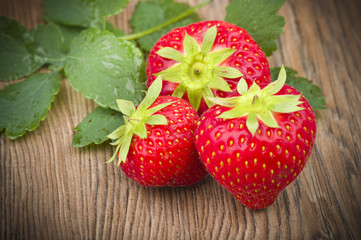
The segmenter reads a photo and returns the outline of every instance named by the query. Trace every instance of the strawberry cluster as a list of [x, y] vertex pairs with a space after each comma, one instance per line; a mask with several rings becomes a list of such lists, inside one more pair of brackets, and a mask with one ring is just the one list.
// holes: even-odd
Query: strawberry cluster
[[221, 21], [204, 21], [173, 30], [161, 38], [150, 52], [147, 64], [148, 89], [147, 96], [137, 108], [130, 102], [118, 100], [119, 109], [124, 115], [125, 124], [109, 135], [117, 149], [110, 161], [117, 159], [121, 168], [127, 176], [146, 186], [190, 186], [203, 179], [208, 172], [239, 201], [244, 205], [253, 209], [265, 208], [273, 203], [281, 191], [297, 177], [304, 167], [312, 151], [316, 134], [316, 125], [314, 112], [302, 94], [292, 87], [285, 85], [286, 73], [282, 67], [278, 79], [271, 83], [269, 66], [265, 55], [257, 44], [245, 30], [232, 24]]

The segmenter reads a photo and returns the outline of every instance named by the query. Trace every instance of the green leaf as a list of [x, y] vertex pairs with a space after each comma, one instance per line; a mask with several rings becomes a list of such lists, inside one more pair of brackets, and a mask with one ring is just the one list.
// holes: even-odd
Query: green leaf
[[[180, 14], [190, 9], [190, 5], [183, 3], [176, 3], [171, 0], [151, 0], [153, 1], [139, 2], [137, 5], [134, 13], [131, 19], [131, 24], [134, 33], [141, 32], [143, 31], [161, 24], [171, 19], [175, 16]], [[161, 30], [140, 38], [136, 40], [142, 48], [149, 52], [153, 46], [159, 38], [167, 33], [171, 30], [177, 27], [185, 26], [200, 20], [197, 14], [191, 14], [191, 15], [166, 27]]]
[[99, 105], [105, 108], [109, 107], [117, 111], [116, 99], [123, 99], [132, 101], [136, 104], [140, 102], [143, 98], [144, 94], [142, 90], [146, 90], [145, 81], [145, 66], [142, 53], [131, 42], [124, 40], [118, 40], [112, 33], [105, 31], [101, 32], [96, 29], [89, 29], [84, 31], [72, 42], [71, 51], [65, 63], [64, 70], [72, 87], [83, 94], [87, 98], [92, 99]]
[[86, 116], [82, 122], [77, 125], [74, 129], [76, 132], [73, 138], [72, 143], [74, 147], [83, 147], [92, 144], [92, 143], [96, 144], [100, 144], [108, 140], [107, 135], [114, 131], [115, 129], [124, 124], [124, 121], [121, 113], [110, 109], [105, 109], [100, 107], [96, 107], [90, 114]]
[[[313, 109], [325, 109], [326, 107], [326, 103], [325, 98], [320, 88], [312, 83], [313, 82], [303, 77], [296, 76], [299, 74], [294, 70], [286, 67], [286, 73], [287, 75], [286, 84], [291, 86], [300, 91], [303, 95], [308, 101], [309, 102]], [[276, 81], [280, 68], [273, 68], [272, 67], [271, 72], [272, 81]]]
[[[67, 53], [68, 52], [70, 51], [71, 41], [81, 33], [81, 32], [86, 29], [84, 27], [70, 26], [65, 25], [55, 21], [50, 16], [47, 15], [43, 16], [43, 19], [49, 23], [53, 24], [57, 26], [61, 32], [63, 37]], [[107, 26], [107, 31], [108, 29], [108, 24]], [[111, 28], [110, 25], [109, 28]]]
[[63, 65], [66, 57], [66, 47], [63, 36], [59, 28], [54, 24], [51, 23], [47, 25], [39, 24], [33, 32], [34, 41], [36, 48], [35, 50], [37, 55], [43, 57], [45, 62], [57, 65]]
[[127, 6], [130, 1], [131, 0], [95, 0], [96, 4], [96, 10], [98, 10], [100, 15], [103, 16], [110, 16], [115, 15], [121, 12]]
[[98, 21], [95, 15], [95, 0], [64, 0], [60, 1], [56, 0], [43, 0], [44, 7], [46, 12], [55, 20], [61, 23], [66, 25], [87, 27], [94, 26]]
[[34, 72], [43, 65], [45, 61], [41, 58], [34, 55], [35, 49], [32, 38], [30, 33], [26, 31], [24, 27], [16, 21], [2, 16], [0, 16], [0, 81], [8, 81], [20, 78], [29, 75]]
[[116, 37], [121, 37], [126, 35], [124, 31], [120, 29], [116, 28], [109, 22], [107, 22], [106, 26], [106, 30], [113, 33]]
[[271, 56], [274, 51], [278, 48], [277, 44], [275, 40], [283, 33], [284, 29], [285, 21], [284, 17], [276, 14], [284, 4], [286, 0], [232, 0], [226, 9], [226, 14], [225, 21], [235, 24], [245, 29], [255, 40], [263, 50], [267, 56]]
[[27, 131], [31, 131], [35, 129], [46, 116], [51, 104], [54, 99], [54, 95], [58, 93], [60, 85], [60, 75], [57, 73], [44, 74], [40, 72], [29, 77], [25, 80], [5, 87], [4, 89], [0, 90], [0, 131], [5, 130], [5, 134], [8, 138], [13, 139], [20, 137]]
[[46, 12], [55, 20], [61, 23], [66, 25], [86, 27], [97, 27], [101, 29], [103, 25], [104, 26], [107, 16], [111, 16], [121, 12], [124, 8], [129, 2], [129, 0], [61, 0], [63, 1], [55, 0], [43, 0]]
[[[68, 26], [55, 21], [50, 16], [46, 15], [42, 17], [44, 18], [43, 19], [49, 23], [56, 25], [58, 27], [62, 34], [64, 39], [64, 43], [66, 47], [66, 51], [69, 52], [70, 50], [71, 45], [71, 41], [76, 37], [84, 30], [87, 28], [75, 26]], [[125, 35], [124, 31], [120, 29], [115, 28], [110, 22], [106, 22], [106, 30], [113, 33], [116, 37], [120, 37]]]

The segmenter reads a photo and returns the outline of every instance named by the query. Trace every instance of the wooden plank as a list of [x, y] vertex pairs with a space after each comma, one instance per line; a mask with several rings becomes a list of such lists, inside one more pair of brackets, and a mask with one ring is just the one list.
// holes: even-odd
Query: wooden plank
[[[269, 60], [272, 67], [284, 64], [297, 70], [301, 75], [314, 80], [322, 89], [326, 97], [328, 109], [316, 112], [318, 129], [315, 147], [309, 161], [301, 175], [282, 193], [274, 204], [267, 209], [254, 211], [245, 208], [210, 177], [193, 187], [187, 188], [145, 188], [130, 180], [118, 168], [103, 162], [111, 156], [112, 150], [107, 144], [76, 149], [71, 144], [73, 129], [95, 106], [93, 102], [85, 99], [70, 87], [67, 81], [63, 79], [60, 92], [57, 96], [47, 117], [36, 130], [14, 141], [8, 140], [1, 132], [0, 137], [0, 239], [190, 239], [361, 239], [361, 176], [360, 172], [361, 150], [361, 109], [360, 105], [361, 81], [361, 8], [357, 0], [336, 1], [289, 0], [280, 11], [287, 21], [284, 33], [278, 41], [280, 48]], [[30, 29], [40, 22], [43, 9], [41, 0], [2, 0], [0, 14], [16, 19]], [[211, 4], [198, 11], [203, 19], [224, 19], [225, 7], [229, 1], [214, 0]], [[128, 33], [132, 31], [128, 23], [137, 1], [132, 1], [123, 13], [111, 18], [111, 22]], [[201, 0], [183, 0], [194, 6]], [[7, 84], [1, 83], [0, 88]]]

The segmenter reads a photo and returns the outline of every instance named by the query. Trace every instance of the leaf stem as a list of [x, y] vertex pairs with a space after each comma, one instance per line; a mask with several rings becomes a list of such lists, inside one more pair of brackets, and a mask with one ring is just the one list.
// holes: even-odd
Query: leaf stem
[[128, 40], [132, 40], [137, 39], [150, 34], [159, 30], [167, 26], [184, 18], [190, 15], [195, 12], [195, 11], [208, 4], [212, 1], [211, 0], [207, 0], [203, 2], [178, 15], [171, 19], [161, 24], [154, 27], [141, 32], [135, 33], [120, 37], [118, 39]]

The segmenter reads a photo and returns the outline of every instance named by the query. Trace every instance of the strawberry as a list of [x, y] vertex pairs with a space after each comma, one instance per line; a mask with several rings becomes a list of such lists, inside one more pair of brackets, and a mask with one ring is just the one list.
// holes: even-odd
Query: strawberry
[[147, 84], [150, 85], [158, 75], [161, 75], [164, 81], [161, 95], [171, 95], [187, 99], [191, 104], [200, 114], [206, 110], [211, 104], [206, 98], [217, 96], [223, 97], [230, 96], [237, 94], [236, 88], [241, 76], [245, 79], [249, 86], [254, 82], [262, 86], [266, 85], [270, 83], [270, 74], [269, 65], [266, 57], [262, 50], [247, 32], [243, 29], [235, 25], [221, 21], [202, 21], [183, 27], [174, 29], [159, 39], [151, 51], [147, 62], [147, 66], [146, 70], [148, 79]]
[[255, 82], [249, 89], [244, 81], [239, 81], [238, 90], [241, 96], [221, 99], [215, 98], [211, 100], [217, 104], [206, 111], [202, 116], [196, 131], [196, 146], [202, 161], [214, 179], [232, 193], [237, 200], [247, 207], [254, 209], [265, 208], [273, 203], [281, 191], [297, 177], [304, 167], [309, 157], [314, 144], [316, 133], [316, 125], [314, 112], [307, 101], [297, 90], [284, 84], [286, 77], [286, 72], [282, 67], [277, 81], [261, 89]]
[[121, 100], [116, 100], [120, 110], [125, 116], [124, 121], [125, 124], [114, 131], [108, 137], [116, 141], [112, 144], [117, 146], [115, 153], [109, 162], [117, 158], [121, 168], [126, 175], [132, 179], [145, 186], [188, 186], [193, 185], [204, 178], [206, 174], [204, 167], [200, 161], [195, 147], [194, 136], [194, 132], [197, 126], [198, 116], [196, 111], [189, 103], [182, 99], [170, 96], [158, 96], [161, 89], [162, 79], [159, 77], [148, 90], [147, 97], [139, 104], [136, 110], [132, 102]]

